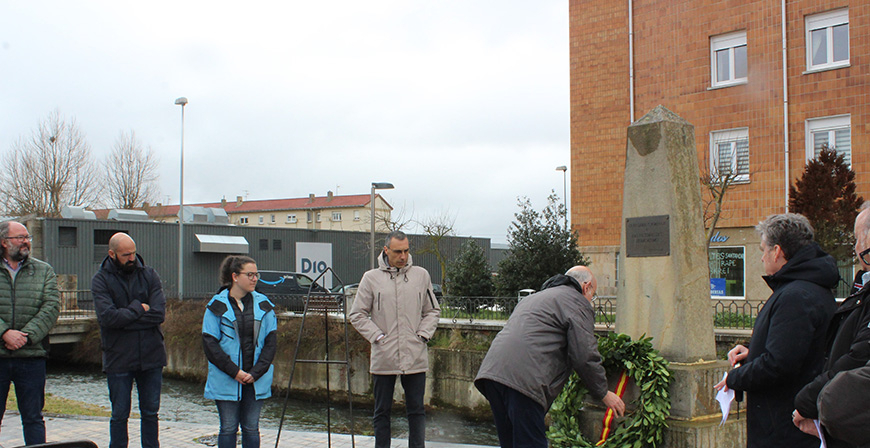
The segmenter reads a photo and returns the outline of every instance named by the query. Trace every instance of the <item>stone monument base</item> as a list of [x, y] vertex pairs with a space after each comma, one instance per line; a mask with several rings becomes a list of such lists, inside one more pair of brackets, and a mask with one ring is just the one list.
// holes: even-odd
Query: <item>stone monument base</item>
[[[746, 431], [745, 406], [741, 405], [741, 410], [738, 415], [736, 402], [733, 406], [727, 422], [720, 427], [721, 416], [720, 406], [715, 399], [716, 392], [712, 387], [718, 383], [729, 368], [727, 361], [716, 360], [690, 363], [671, 362], [668, 368], [672, 375], [669, 391], [671, 402], [671, 416], [667, 421], [668, 427], [660, 447], [675, 448], [743, 448], [746, 443]], [[587, 397], [586, 406], [579, 419], [580, 429], [586, 439], [594, 444], [600, 436], [604, 411], [601, 403], [592, 401]], [[632, 411], [639, 392], [635, 384], [630, 382], [624, 396], [628, 412]], [[610, 391], [615, 389], [616, 375], [608, 375]]]
[[[717, 415], [690, 420], [668, 419], [663, 441], [658, 447], [675, 448], [744, 448], [746, 444], [746, 426], [745, 409], [741, 409], [739, 416], [733, 409], [727, 422], [720, 427], [721, 415]], [[584, 437], [594, 445], [599, 439], [601, 433], [604, 410], [587, 407], [579, 418], [579, 424]]]

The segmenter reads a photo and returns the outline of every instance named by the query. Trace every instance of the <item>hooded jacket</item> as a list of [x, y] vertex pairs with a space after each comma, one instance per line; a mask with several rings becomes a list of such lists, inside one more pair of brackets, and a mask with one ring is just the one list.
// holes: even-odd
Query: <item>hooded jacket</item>
[[763, 277], [773, 292], [756, 318], [747, 358], [743, 364], [729, 372], [726, 383], [729, 388], [748, 392], [747, 417], [747, 429], [748, 447], [818, 447], [819, 439], [800, 432], [793, 424], [791, 416], [795, 395], [820, 372], [824, 363], [825, 335], [836, 306], [832, 292], [840, 277], [834, 259], [822, 251], [816, 243], [810, 243], [797, 251], [777, 273]]
[[[239, 326], [235, 312], [229, 301], [229, 289], [223, 289], [209, 301], [204, 316], [202, 330], [208, 363], [208, 374], [204, 394], [205, 398], [217, 400], [240, 401], [242, 394], [242, 384], [235, 380], [234, 376], [243, 364], [243, 356]], [[253, 357], [254, 366], [248, 373], [255, 375], [254, 388], [257, 399], [270, 398], [274, 367], [271, 363], [276, 351], [276, 340], [274, 333], [277, 328], [277, 319], [272, 302], [262, 294], [252, 291], [253, 331], [254, 350]], [[218, 342], [221, 353], [210, 349], [209, 338]], [[232, 377], [228, 370], [234, 370]], [[261, 376], [257, 377], [260, 371], [264, 371]], [[223, 369], [217, 365], [222, 364]], [[257, 374], [252, 372], [257, 369]]]
[[[400, 269], [390, 266], [385, 254], [381, 254], [378, 268], [366, 272], [361, 281], [349, 315], [351, 323], [360, 334], [371, 343], [371, 356], [370, 373], [381, 375], [412, 374], [428, 371], [428, 349], [426, 341], [432, 338], [436, 329], [440, 313], [440, 307], [432, 289], [429, 273], [423, 268], [413, 265], [410, 254], [406, 265]], [[381, 334], [386, 335], [377, 341]]]
[[543, 290], [522, 299], [515, 308], [508, 321], [493, 341], [481, 365], [474, 384], [481, 390], [480, 380], [486, 379], [500, 383], [517, 391], [539, 403], [546, 412], [562, 390], [572, 370], [577, 372], [592, 397], [599, 400], [607, 394], [607, 382], [594, 332], [594, 310], [591, 304], [582, 294], [582, 287], [574, 278], [558, 274], [544, 283]]
[[[107, 373], [117, 373], [150, 369], [165, 366], [167, 359], [161, 325], [165, 318], [165, 308], [166, 302], [160, 278], [154, 269], [145, 265], [142, 257], [137, 254], [134, 271], [128, 274], [119, 269], [113, 259], [106, 257], [102, 263], [100, 269], [93, 277], [91, 285], [95, 309], [100, 328], [103, 357], [103, 370]], [[142, 306], [143, 302], [151, 308], [146, 312]]]
[[11, 328], [28, 334], [28, 343], [14, 352], [6, 349], [4, 344], [0, 344], [0, 358], [21, 358], [46, 357], [48, 350], [48, 334], [59, 316], [59, 297], [55, 272], [50, 265], [31, 256], [22, 261], [13, 285], [12, 276], [6, 268], [0, 266], [0, 335]]

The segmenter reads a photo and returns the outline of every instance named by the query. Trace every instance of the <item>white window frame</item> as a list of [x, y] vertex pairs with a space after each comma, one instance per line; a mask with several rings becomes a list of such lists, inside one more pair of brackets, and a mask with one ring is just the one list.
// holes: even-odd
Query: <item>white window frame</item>
[[271, 214], [271, 223], [274, 224], [276, 223], [276, 216], [275, 214]]
[[322, 222], [321, 219], [322, 217], [321, 212], [317, 212], [316, 215], [316, 221], [318, 222]]
[[[710, 249], [742, 249], [743, 253], [743, 278], [742, 280], [744, 296], [715, 296], [711, 294], [711, 299], [716, 300], [745, 300], [746, 297], [747, 287], [746, 279], [747, 275], [747, 260], [746, 253], [747, 255], [747, 250], [746, 246], [711, 246]], [[709, 258], [708, 261], [709, 264]], [[712, 279], [712, 273], [711, 276]]]
[[359, 221], [360, 219], [360, 211], [356, 210], [358, 211], [354, 211], [354, 215], [353, 220], [355, 221]]
[[[715, 88], [744, 84], [748, 83], [748, 51], [746, 30], [710, 37], [711, 86]], [[742, 46], [747, 48], [747, 73], [745, 77], [737, 78], [735, 72], [735, 53], [734, 49]], [[723, 50], [728, 50], [729, 62], [729, 79], [719, 80], [718, 75], [717, 52]]]
[[[851, 118], [850, 114], [808, 119], [805, 126], [806, 132], [805, 138], [806, 146], [806, 158], [807, 162], [815, 158], [815, 133], [828, 131], [828, 142], [835, 142], [836, 131], [845, 129], [849, 129], [849, 143], [848, 156], [846, 159], [847, 165], [851, 166], [852, 157], [854, 153], [852, 149], [851, 128]], [[841, 148], [831, 147], [839, 152], [843, 152]]]
[[[808, 72], [828, 70], [850, 66], [851, 49], [850, 44], [851, 39], [849, 33], [847, 33], [847, 49], [850, 55], [845, 60], [833, 61], [834, 50], [833, 28], [839, 25], [849, 25], [848, 8], [828, 12], [806, 16], [805, 20], [806, 44], [806, 66]], [[826, 29], [826, 49], [827, 59], [824, 63], [813, 65], [812, 53], [813, 49], [812, 31]]]
[[340, 222], [342, 219], [342, 215], [340, 211], [336, 211], [332, 212], [332, 221], [336, 222]]
[[295, 223], [297, 222], [297, 218], [296, 214], [288, 214], [287, 217], [287, 223]]
[[260, 225], [264, 224], [264, 217], [263, 215], [259, 215], [259, 223]]
[[710, 144], [709, 148], [710, 160], [710, 172], [717, 180], [719, 177], [719, 158], [720, 156], [718, 144], [731, 142], [731, 166], [732, 172], [737, 170], [738, 164], [738, 156], [737, 143], [742, 140], [747, 140], [746, 163], [746, 173], [738, 173], [733, 182], [738, 183], [742, 183], [749, 182], [750, 160], [749, 137], [748, 128], [744, 127], [710, 132]]
[[243, 225], [247, 225], [248, 223], [248, 217], [246, 216], [244, 216], [239, 218], [239, 224]]
[[314, 212], [309, 211], [307, 213], [306, 211], [307, 217], [307, 223], [311, 223], [312, 221], [312, 213]]

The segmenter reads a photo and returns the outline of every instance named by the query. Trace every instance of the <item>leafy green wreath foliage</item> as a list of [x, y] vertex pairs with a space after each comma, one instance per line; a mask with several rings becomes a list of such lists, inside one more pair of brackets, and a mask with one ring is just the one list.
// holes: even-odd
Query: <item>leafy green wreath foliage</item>
[[[640, 388], [640, 393], [636, 403], [636, 409], [619, 424], [614, 421], [610, 435], [601, 447], [639, 448], [643, 446], [656, 446], [662, 441], [665, 428], [667, 427], [666, 419], [670, 414], [669, 386], [671, 375], [668, 369], [668, 362], [652, 348], [651, 337], [644, 337], [634, 342], [629, 336], [624, 334], [610, 334], [599, 339], [599, 351], [603, 359], [603, 364], [609, 375], [619, 375], [624, 369]], [[547, 434], [553, 447], [593, 447], [597, 441], [586, 441], [579, 429], [579, 416], [583, 406], [583, 400], [588, 391], [577, 375], [573, 373], [559, 397], [554, 402], [549, 412], [552, 422]]]

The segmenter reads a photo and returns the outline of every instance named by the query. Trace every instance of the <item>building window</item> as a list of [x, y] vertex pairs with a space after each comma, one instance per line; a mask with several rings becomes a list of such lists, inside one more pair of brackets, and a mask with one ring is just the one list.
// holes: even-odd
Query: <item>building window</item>
[[341, 221], [342, 217], [341, 212], [332, 212], [332, 221]]
[[265, 251], [269, 249], [269, 240], [267, 239], [259, 239], [259, 249]]
[[276, 223], [276, 215], [272, 214], [271, 217], [271, 222], [272, 224]]
[[360, 211], [354, 211], [354, 216], [353, 220], [355, 221], [359, 221], [360, 219]]
[[851, 166], [851, 124], [850, 115], [838, 116], [807, 120], [806, 125], [807, 160], [817, 158], [823, 146], [834, 150], [839, 154], [843, 155], [845, 163]]
[[282, 240], [278, 239], [274, 239], [273, 242], [273, 246], [272, 244], [273, 251], [280, 251], [282, 248]]
[[745, 31], [710, 37], [711, 59], [711, 72], [712, 86], [717, 87], [733, 85], [746, 83], [748, 70], [747, 55], [747, 40]]
[[287, 223], [296, 223], [297, 221], [297, 219], [296, 214], [288, 214], [287, 217]]
[[310, 212], [307, 212], [307, 222], [310, 223], [312, 222], [312, 212], [308, 211]]
[[58, 229], [58, 245], [61, 247], [77, 247], [77, 227], [60, 226]]
[[710, 134], [710, 161], [712, 169], [712, 174], [714, 179], [724, 180], [733, 175], [731, 182], [749, 182], [749, 147], [748, 128], [736, 129], [712, 132]]
[[264, 224], [264, 216], [260, 215], [259, 218], [259, 224]]
[[317, 212], [316, 215], [316, 220], [317, 222], [321, 222], [321, 212]]
[[247, 225], [249, 222], [247, 215], [239, 218], [239, 224], [242, 225]]
[[849, 29], [848, 8], [824, 13], [806, 16], [806, 26], [807, 70], [822, 70], [841, 67], [849, 65]]
[[709, 252], [710, 279], [711, 297], [716, 298], [745, 299], [745, 247], [710, 247]]

